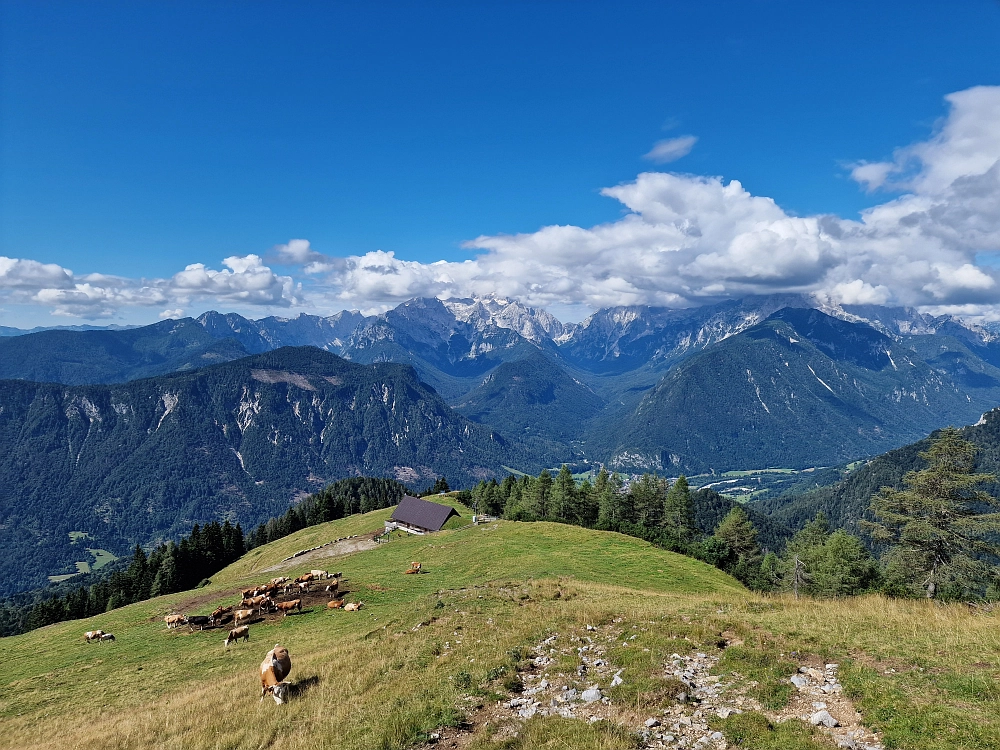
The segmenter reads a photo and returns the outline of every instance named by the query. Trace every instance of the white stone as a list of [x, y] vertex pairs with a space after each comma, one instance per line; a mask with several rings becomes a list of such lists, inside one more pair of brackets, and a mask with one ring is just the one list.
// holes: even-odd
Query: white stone
[[826, 710], [821, 710], [812, 715], [809, 720], [812, 725], [817, 726], [822, 725], [831, 728], [839, 726], [839, 722]]

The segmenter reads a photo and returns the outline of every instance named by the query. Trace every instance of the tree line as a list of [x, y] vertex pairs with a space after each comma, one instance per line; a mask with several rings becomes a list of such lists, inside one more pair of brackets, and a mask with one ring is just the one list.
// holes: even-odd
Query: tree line
[[844, 529], [832, 530], [828, 519], [821, 512], [784, 543], [768, 529], [769, 545], [760, 545], [760, 531], [744, 507], [735, 503], [710, 531], [703, 522], [710, 505], [723, 498], [707, 489], [692, 493], [683, 474], [673, 482], [648, 473], [625, 486], [620, 478], [602, 469], [593, 482], [577, 483], [565, 465], [555, 477], [546, 469], [536, 477], [525, 476], [480, 482], [466, 497], [476, 510], [512, 520], [547, 520], [624, 533], [713, 564], [757, 591], [788, 591], [800, 596], [839, 597], [877, 591], [896, 597], [923, 596], [945, 600], [1000, 599], [1000, 548], [996, 543], [1000, 513], [991, 511], [1000, 501], [980, 488], [997, 483], [994, 475], [974, 472], [976, 447], [952, 427], [941, 431], [920, 458], [926, 466], [904, 474], [901, 490], [885, 486], [872, 496], [869, 509], [874, 520], [859, 523], [870, 543]]
[[245, 536], [240, 524], [211, 522], [204, 525], [195, 524], [189, 535], [157, 546], [148, 554], [137, 544], [128, 566], [105, 575], [92, 575], [87, 577], [97, 581], [85, 585], [62, 584], [56, 587], [14, 596], [0, 603], [0, 636], [13, 635], [61, 621], [84, 618], [154, 597], [194, 588], [253, 548], [277, 540], [306, 527], [360, 513], [397, 505], [406, 491], [406, 486], [392, 479], [354, 477], [335, 482], [291, 507], [284, 515], [270, 519]]

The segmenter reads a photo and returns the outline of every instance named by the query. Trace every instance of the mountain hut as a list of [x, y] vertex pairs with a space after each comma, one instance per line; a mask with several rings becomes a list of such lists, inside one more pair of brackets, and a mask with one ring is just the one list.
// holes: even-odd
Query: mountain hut
[[385, 524], [386, 533], [398, 528], [410, 533], [420, 535], [441, 530], [444, 525], [450, 517], [459, 515], [454, 508], [407, 495], [405, 495]]

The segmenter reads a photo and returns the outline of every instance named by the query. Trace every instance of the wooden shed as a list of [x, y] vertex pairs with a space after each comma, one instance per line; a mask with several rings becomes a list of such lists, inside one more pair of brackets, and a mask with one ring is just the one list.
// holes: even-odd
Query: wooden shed
[[440, 530], [450, 517], [459, 515], [454, 508], [407, 495], [405, 495], [386, 522], [385, 527], [386, 532], [399, 529], [415, 534], [424, 534]]

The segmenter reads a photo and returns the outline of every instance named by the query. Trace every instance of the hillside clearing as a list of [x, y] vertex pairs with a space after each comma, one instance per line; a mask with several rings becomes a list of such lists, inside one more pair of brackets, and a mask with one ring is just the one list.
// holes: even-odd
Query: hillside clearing
[[[0, 641], [0, 656], [17, 667], [0, 678], [0, 747], [125, 749], [182, 745], [186, 748], [384, 748], [413, 748], [436, 732], [462, 736], [463, 746], [485, 750], [537, 747], [634, 748], [646, 717], [658, 717], [664, 726], [648, 736], [653, 744], [680, 710], [669, 675], [674, 656], [746, 654], [719, 662], [720, 679], [758, 704], [739, 714], [698, 718], [736, 747], [812, 748], [831, 746], [821, 733], [799, 720], [776, 725], [765, 714], [791, 695], [787, 679], [796, 665], [838, 663], [844, 693], [889, 748], [1000, 748], [1000, 640], [994, 616], [960, 607], [868, 597], [839, 603], [757, 597], [714, 568], [627, 537], [558, 524], [499, 522], [421, 537], [399, 538], [370, 550], [338, 556], [328, 567], [343, 571], [349, 600], [365, 602], [361, 612], [329, 611], [312, 603], [302, 614], [251, 625], [251, 641], [223, 649], [224, 630], [165, 630], [163, 615], [180, 607], [190, 614], [206, 614], [220, 603], [234, 603], [233, 592], [276, 575], [306, 572], [312, 562], [288, 556], [332, 540], [377, 531], [391, 511], [379, 511], [304, 530], [252, 552], [219, 574], [203, 589], [151, 600], [83, 621], [67, 622]], [[593, 681], [611, 695], [610, 722], [534, 716], [525, 721], [503, 705], [546, 675], [555, 686], [583, 690]], [[257, 664], [276, 641], [290, 648], [294, 694], [286, 706], [258, 702]], [[596, 666], [581, 676], [579, 649], [596, 639], [599, 628], [610, 672]], [[86, 644], [80, 636], [93, 627], [116, 633], [116, 644]], [[538, 667], [539, 644], [554, 636], [552, 663]], [[402, 575], [413, 559], [423, 562], [422, 575]], [[611, 689], [610, 678], [619, 669], [623, 684]]]

